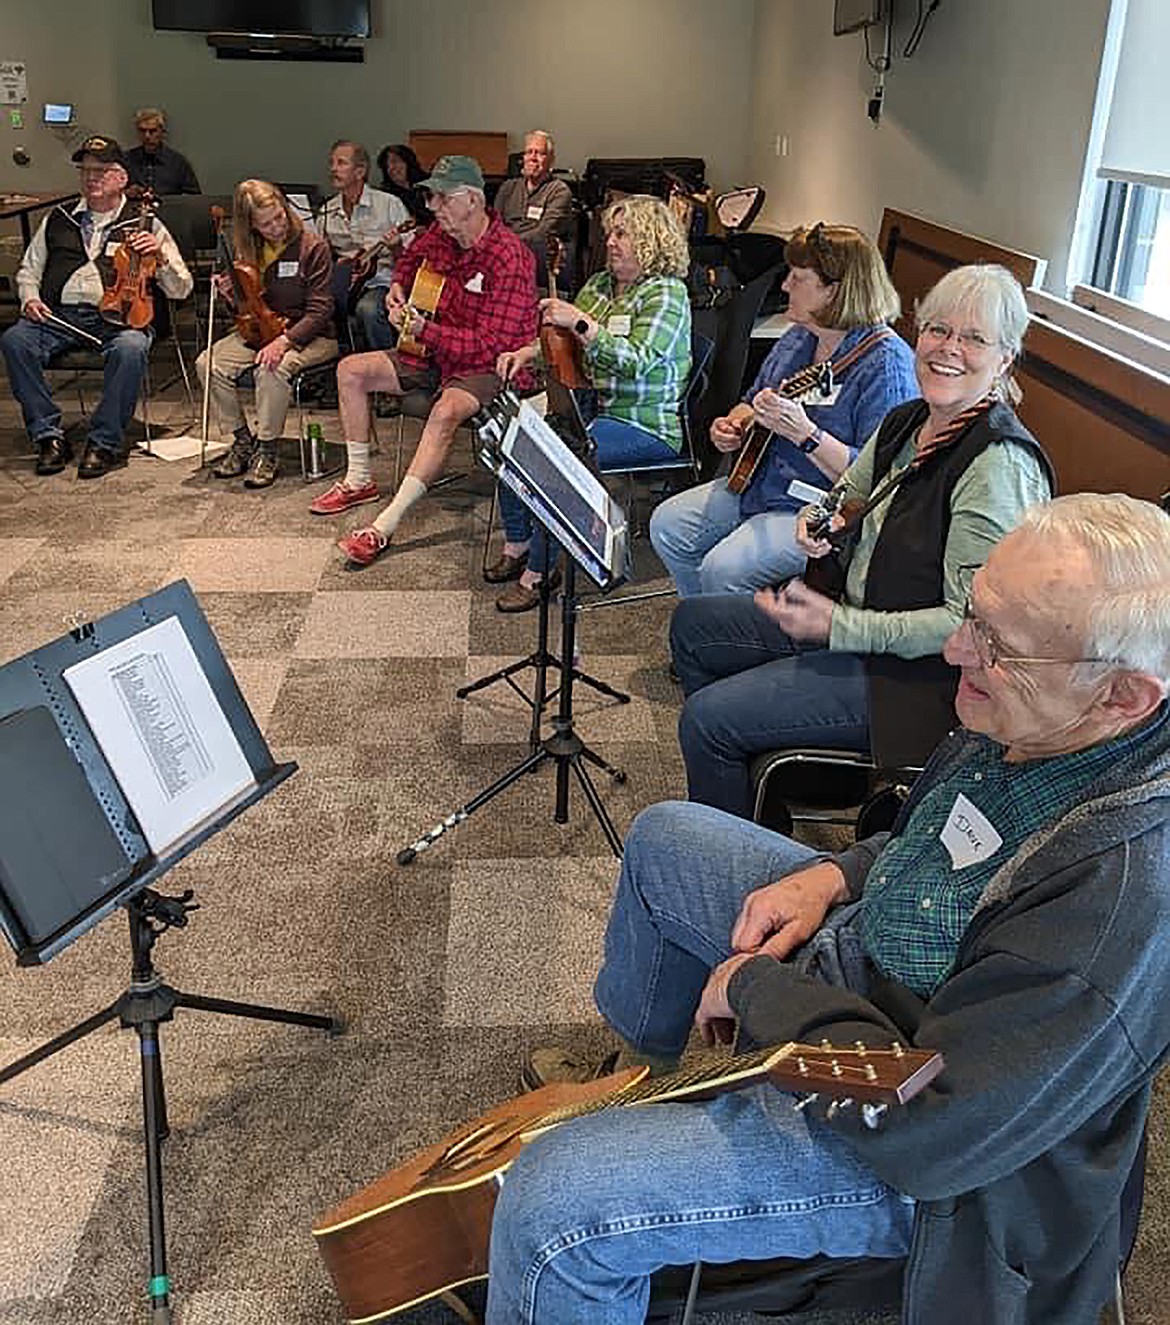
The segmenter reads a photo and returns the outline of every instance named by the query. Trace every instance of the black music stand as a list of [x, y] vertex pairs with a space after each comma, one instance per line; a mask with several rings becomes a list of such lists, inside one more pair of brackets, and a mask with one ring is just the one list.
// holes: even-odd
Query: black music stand
[[[626, 776], [585, 744], [575, 732], [572, 711], [573, 684], [582, 675], [573, 665], [578, 604], [575, 581], [579, 563], [602, 588], [613, 588], [628, 573], [628, 536], [624, 516], [597, 480], [597, 500], [604, 506], [591, 508], [572, 485], [559, 482], [563, 472], [581, 468], [571, 445], [578, 440], [571, 425], [560, 420], [570, 439], [559, 437], [508, 389], [494, 399], [476, 418], [483, 463], [513, 489], [552, 537], [563, 545], [567, 555], [562, 600], [560, 659], [547, 651], [548, 590], [542, 593], [543, 624], [538, 653], [459, 692], [464, 694], [502, 677], [511, 683], [511, 673], [529, 664], [537, 669], [529, 754], [525, 759], [398, 853], [397, 862], [404, 866], [525, 775], [551, 760], [556, 764], [555, 823], [568, 823], [569, 774], [572, 770], [615, 856], [622, 855], [622, 843], [589, 775], [588, 763], [603, 770], [619, 784]], [[559, 668], [558, 704], [551, 735], [540, 740], [540, 723], [548, 668]], [[541, 469], [521, 470], [516, 441], [537, 430], [544, 441], [537, 456]], [[609, 523], [607, 537], [598, 539], [599, 525]], [[625, 703], [630, 698], [615, 691], [614, 697]]]
[[[297, 771], [295, 762], [276, 765], [187, 582], [179, 581], [96, 622], [78, 623], [68, 635], [0, 668], [0, 818], [0, 927], [22, 966], [44, 963], [121, 906], [129, 912], [132, 959], [130, 985], [112, 1004], [0, 1070], [2, 1084], [115, 1019], [138, 1034], [140, 1048], [150, 1249], [149, 1299], [152, 1325], [169, 1325], [171, 1317], [166, 1256], [161, 1145], [168, 1131], [158, 1027], [181, 1008], [303, 1026], [336, 1035], [344, 1028], [336, 1018], [180, 992], [164, 982], [150, 959], [155, 941], [168, 927], [184, 927], [195, 905], [190, 889], [178, 897], [163, 896], [150, 886], [183, 858]], [[155, 851], [65, 677], [65, 671], [114, 647], [131, 644], [150, 627], [169, 624], [176, 618], [251, 774], [251, 780], [176, 840]], [[168, 794], [182, 795], [184, 749], [153, 695], [138, 688], [135, 658], [127, 665], [123, 685], [134, 715], [124, 720], [134, 739], [153, 749], [164, 781], [170, 771]], [[143, 642], [141, 657], [151, 666], [151, 646]], [[185, 697], [176, 691], [176, 707], [181, 708]]]

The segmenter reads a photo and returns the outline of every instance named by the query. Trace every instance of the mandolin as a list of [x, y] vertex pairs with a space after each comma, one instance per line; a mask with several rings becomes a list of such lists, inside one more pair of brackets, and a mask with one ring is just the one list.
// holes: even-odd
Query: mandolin
[[312, 1231], [351, 1325], [402, 1311], [487, 1275], [489, 1237], [496, 1195], [505, 1172], [525, 1143], [560, 1123], [609, 1108], [640, 1106], [663, 1101], [691, 1101], [769, 1081], [780, 1089], [833, 1098], [832, 1110], [859, 1103], [866, 1125], [876, 1127], [888, 1105], [906, 1103], [943, 1070], [940, 1054], [894, 1045], [889, 1049], [816, 1047], [791, 1042], [753, 1053], [729, 1057], [675, 1074], [649, 1079], [646, 1068], [634, 1068], [583, 1084], [555, 1084], [504, 1103], [392, 1170], [318, 1218]]
[[339, 274], [338, 280], [353, 296], [360, 292], [360, 288], [372, 275], [379, 259], [386, 250], [397, 245], [398, 239], [414, 230], [420, 223], [410, 218], [394, 228], [394, 239], [388, 239], [385, 235], [356, 253], [337, 259], [334, 265], [335, 273], [344, 273], [344, 281]]
[[[406, 307], [408, 312], [430, 320], [437, 317], [438, 308], [446, 280], [445, 276], [429, 266], [425, 258], [415, 273]], [[421, 341], [404, 332], [399, 338], [397, 345], [399, 351], [415, 358], [426, 360], [429, 356], [429, 350]]]
[[[790, 399], [809, 396], [812, 404], [826, 401], [832, 396], [835, 384], [848, 368], [879, 342], [894, 334], [888, 327], [881, 327], [864, 338], [839, 359], [809, 365], [795, 373], [775, 388], [778, 394]], [[727, 480], [727, 490], [737, 494], [743, 493], [751, 482], [775, 434], [760, 423], [752, 423]]]

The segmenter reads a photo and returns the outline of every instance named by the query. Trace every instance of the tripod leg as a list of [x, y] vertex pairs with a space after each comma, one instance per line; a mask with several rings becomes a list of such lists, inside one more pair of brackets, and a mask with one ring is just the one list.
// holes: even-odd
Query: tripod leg
[[580, 752], [582, 757], [611, 776], [618, 784], [626, 782], [626, 775], [624, 771], [611, 765], [589, 747], [583, 746]]
[[104, 1025], [119, 1015], [120, 1001], [102, 1010], [0, 1070], [0, 1083], [10, 1080], [45, 1059]]
[[150, 1246], [150, 1279], [148, 1287], [152, 1325], [169, 1325], [171, 1318], [169, 1303], [169, 1279], [167, 1274], [160, 1132], [158, 1105], [162, 1095], [160, 1052], [157, 1023], [146, 1021], [136, 1027], [140, 1040]]
[[574, 681], [584, 683], [603, 695], [623, 704], [630, 702], [631, 698], [629, 694], [619, 691], [608, 684], [573, 666], [572, 673]]
[[413, 863], [419, 853], [429, 848], [449, 831], [463, 822], [480, 807], [505, 790], [526, 773], [534, 770], [551, 755], [543, 748], [534, 752], [491, 785], [407, 847], [403, 848], [396, 857], [398, 864], [404, 866]]
[[581, 753], [571, 757], [567, 762], [572, 766], [588, 802], [606, 837], [615, 856], [620, 859], [622, 855], [622, 843], [610, 818], [590, 778], [582, 760]]
[[326, 1031], [331, 1035], [341, 1034], [345, 1027], [340, 1020], [333, 1017], [240, 1002], [175, 991], [175, 1006], [239, 1017], [297, 1025]]

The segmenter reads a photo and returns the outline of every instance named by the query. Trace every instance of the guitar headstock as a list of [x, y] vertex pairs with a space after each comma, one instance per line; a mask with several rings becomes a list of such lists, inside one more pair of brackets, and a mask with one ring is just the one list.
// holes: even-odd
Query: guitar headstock
[[856, 1100], [861, 1103], [905, 1103], [925, 1087], [944, 1067], [944, 1059], [937, 1052], [908, 1048], [896, 1043], [887, 1048], [874, 1048], [859, 1042], [851, 1047], [835, 1046], [826, 1041], [817, 1046], [795, 1043], [780, 1046], [766, 1064], [767, 1073], [773, 1084], [782, 1089]]
[[546, 239], [545, 244], [546, 270], [551, 278], [560, 277], [564, 260], [564, 245], [560, 238], [550, 234]]

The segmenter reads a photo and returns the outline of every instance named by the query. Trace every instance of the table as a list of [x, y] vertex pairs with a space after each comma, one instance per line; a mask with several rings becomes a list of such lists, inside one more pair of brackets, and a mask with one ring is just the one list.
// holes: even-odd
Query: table
[[34, 212], [62, 203], [74, 200], [78, 195], [76, 191], [68, 192], [55, 191], [53, 192], [36, 192], [0, 193], [0, 220], [19, 218], [25, 249], [30, 244], [32, 236], [30, 217]]

